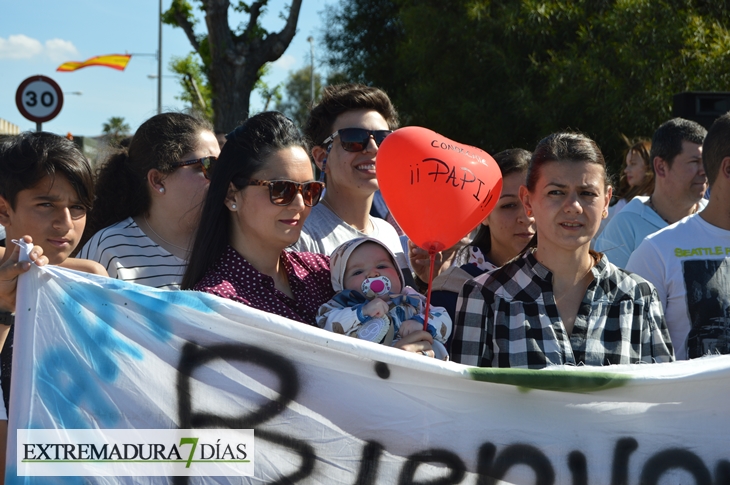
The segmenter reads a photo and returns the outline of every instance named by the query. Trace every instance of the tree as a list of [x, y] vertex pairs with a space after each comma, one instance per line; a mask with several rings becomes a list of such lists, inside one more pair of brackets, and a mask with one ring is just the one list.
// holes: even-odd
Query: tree
[[111, 116], [107, 122], [103, 123], [103, 133], [110, 145], [119, 145], [124, 138], [129, 135], [131, 129], [129, 125], [125, 122], [123, 117], [119, 117]]
[[512, 147], [533, 148], [539, 139], [554, 131], [569, 129], [582, 131], [597, 140], [608, 160], [617, 165], [623, 144], [621, 135], [650, 137], [657, 126], [671, 117], [672, 95], [688, 90], [725, 91], [730, 83], [730, 72], [725, 68], [730, 61], [730, 8], [727, 3], [704, 0], [628, 0], [619, 2], [610, 0], [341, 0], [341, 9], [331, 9], [327, 23], [333, 26], [325, 37], [331, 65], [347, 73], [350, 79], [385, 88], [406, 123], [424, 125], [460, 142], [472, 144], [492, 152]]
[[[311, 68], [307, 66], [295, 71], [289, 73], [288, 79], [284, 87], [286, 94], [286, 98], [281, 100], [276, 103], [276, 110], [280, 111], [290, 118], [302, 129], [305, 123], [312, 105], [311, 80]], [[315, 100], [320, 92], [322, 87], [321, 75], [314, 73], [315, 89]]]
[[[182, 28], [202, 62], [201, 71], [206, 74], [211, 91], [211, 99], [215, 131], [224, 133], [233, 129], [239, 121], [248, 117], [250, 96], [260, 78], [265, 65], [278, 59], [284, 52], [294, 36], [302, 0], [293, 0], [286, 16], [286, 23], [280, 32], [268, 32], [260, 26], [259, 19], [269, 0], [259, 0], [247, 3], [241, 0], [231, 6], [230, 0], [200, 0], [200, 9], [204, 12], [207, 34], [195, 34], [196, 21], [191, 3], [186, 0], [173, 0], [171, 7], [163, 16], [164, 22]], [[229, 24], [229, 10], [249, 15], [247, 21], [232, 30]]]
[[213, 120], [212, 99], [211, 88], [199, 62], [197, 62], [193, 53], [185, 57], [173, 57], [170, 63], [170, 70], [174, 72], [180, 76], [180, 81], [183, 91], [181, 95], [176, 98], [189, 103], [192, 111], [205, 118], [211, 121]]

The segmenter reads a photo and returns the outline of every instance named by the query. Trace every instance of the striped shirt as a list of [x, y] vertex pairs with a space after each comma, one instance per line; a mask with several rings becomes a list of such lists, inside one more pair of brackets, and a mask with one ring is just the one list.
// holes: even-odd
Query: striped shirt
[[463, 364], [487, 367], [511, 367], [537, 369], [552, 365], [596, 365], [663, 362], [674, 361], [674, 353], [657, 293], [653, 286], [640, 277], [616, 267], [604, 255], [592, 269], [594, 279], [589, 285], [576, 317], [572, 333], [568, 334], [560, 318], [552, 289], [552, 273], [528, 251], [523, 257], [493, 272], [485, 274], [465, 284], [458, 299], [452, 353], [452, 359]]
[[98, 231], [84, 246], [76, 257], [97, 261], [105, 267], [110, 277], [147, 286], [166, 289], [179, 289], [182, 278], [187, 265], [186, 261], [171, 254], [148, 237], [130, 217], [120, 222]]

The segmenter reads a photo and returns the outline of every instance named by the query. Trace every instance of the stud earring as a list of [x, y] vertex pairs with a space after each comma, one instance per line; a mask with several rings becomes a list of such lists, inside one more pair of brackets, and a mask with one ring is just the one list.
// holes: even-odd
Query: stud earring
[[237, 205], [236, 204], [232, 204], [231, 206], [232, 210], [236, 210], [237, 209]]
[[164, 187], [161, 187], [158, 189], [160, 193], [164, 193], [165, 191]]
[[526, 213], [528, 217], [532, 217], [532, 210], [526, 210]]
[[606, 210], [604, 210], [602, 214], [603, 218], [605, 219], [608, 215], [608, 211]]

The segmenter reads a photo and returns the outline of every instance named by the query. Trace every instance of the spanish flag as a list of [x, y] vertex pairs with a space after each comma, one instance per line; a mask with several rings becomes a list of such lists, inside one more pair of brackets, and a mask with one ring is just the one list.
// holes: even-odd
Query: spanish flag
[[111, 55], [96, 56], [82, 62], [72, 61], [64, 63], [57, 68], [57, 71], [64, 72], [71, 72], [85, 67], [94, 66], [98, 66], [107, 67], [123, 71], [126, 67], [131, 57], [131, 54], [113, 54]]

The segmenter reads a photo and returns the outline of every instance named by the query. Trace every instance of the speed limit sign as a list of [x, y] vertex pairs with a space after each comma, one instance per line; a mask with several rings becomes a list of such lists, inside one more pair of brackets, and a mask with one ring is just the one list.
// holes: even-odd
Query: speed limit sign
[[24, 80], [16, 91], [16, 104], [21, 114], [26, 118], [39, 124], [50, 120], [56, 117], [61, 110], [63, 103], [63, 94], [58, 84], [50, 78], [40, 75], [36, 75]]

